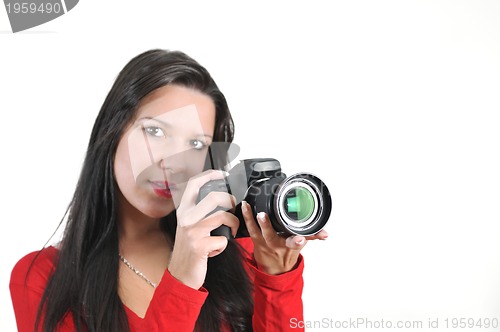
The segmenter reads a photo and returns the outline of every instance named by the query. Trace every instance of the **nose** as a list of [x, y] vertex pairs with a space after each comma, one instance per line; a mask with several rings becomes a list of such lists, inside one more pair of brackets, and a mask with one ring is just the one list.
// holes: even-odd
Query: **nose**
[[173, 174], [175, 173], [179, 173], [185, 170], [187, 166], [188, 159], [188, 152], [190, 151], [183, 146], [170, 146], [170, 148], [162, 154], [160, 161], [160, 168], [168, 172]]

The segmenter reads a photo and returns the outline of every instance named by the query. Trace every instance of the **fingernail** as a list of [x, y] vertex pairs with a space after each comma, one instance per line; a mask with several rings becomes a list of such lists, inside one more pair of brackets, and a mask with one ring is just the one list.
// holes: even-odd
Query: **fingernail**
[[264, 222], [266, 221], [265, 218], [265, 212], [259, 212], [257, 215], [257, 217], [260, 222]]
[[305, 242], [305, 238], [301, 238], [300, 240], [296, 240], [295, 242], [297, 245], [301, 245]]
[[248, 205], [249, 204], [245, 201], [242, 201], [242, 211], [245, 213], [247, 213], [249, 208]]

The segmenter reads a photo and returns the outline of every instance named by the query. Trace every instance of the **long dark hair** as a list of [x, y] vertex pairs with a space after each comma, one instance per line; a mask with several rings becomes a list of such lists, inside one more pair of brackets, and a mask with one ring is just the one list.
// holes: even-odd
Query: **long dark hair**
[[[196, 89], [211, 97], [216, 107], [216, 124], [213, 141], [232, 142], [234, 135], [234, 124], [225, 98], [206, 69], [193, 59], [182, 52], [154, 49], [135, 56], [120, 72], [105, 100], [97, 117], [91, 135], [81, 173], [74, 195], [68, 209], [66, 226], [55, 263], [56, 267], [48, 282], [39, 307], [36, 329], [41, 326], [45, 332], [54, 331], [67, 315], [71, 315], [78, 331], [98, 331], [115, 332], [129, 331], [127, 317], [118, 293], [119, 246], [118, 241], [118, 190], [114, 174], [114, 158], [118, 143], [127, 125], [132, 121], [141, 100], [151, 92], [165, 85], [174, 84]], [[210, 292], [196, 323], [196, 331], [219, 331], [222, 324], [229, 326], [235, 331], [251, 330], [251, 318], [253, 310], [250, 281], [245, 271], [237, 244], [231, 240], [225, 252], [209, 260], [205, 286]], [[162, 219], [162, 228], [171, 238], [175, 238], [176, 220], [174, 212]]]

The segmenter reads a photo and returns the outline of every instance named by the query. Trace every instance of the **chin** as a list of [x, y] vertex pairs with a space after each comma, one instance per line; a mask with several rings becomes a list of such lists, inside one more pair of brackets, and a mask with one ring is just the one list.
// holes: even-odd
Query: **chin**
[[149, 208], [148, 211], [143, 211], [143, 215], [144, 214], [151, 218], [162, 218], [168, 215], [174, 211], [175, 209], [173, 202], [171, 202], [167, 203], [163, 202], [163, 206], [159, 207], [158, 206]]

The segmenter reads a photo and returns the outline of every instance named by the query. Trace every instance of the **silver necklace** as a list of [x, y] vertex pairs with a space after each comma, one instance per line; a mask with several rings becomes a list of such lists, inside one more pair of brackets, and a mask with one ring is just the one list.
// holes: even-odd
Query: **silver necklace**
[[137, 269], [126, 259], [121, 255], [119, 253], [119, 256], [122, 262], [136, 274], [144, 280], [151, 286], [154, 288], [158, 287], [157, 286], [157, 284], [148, 279], [142, 272]]

